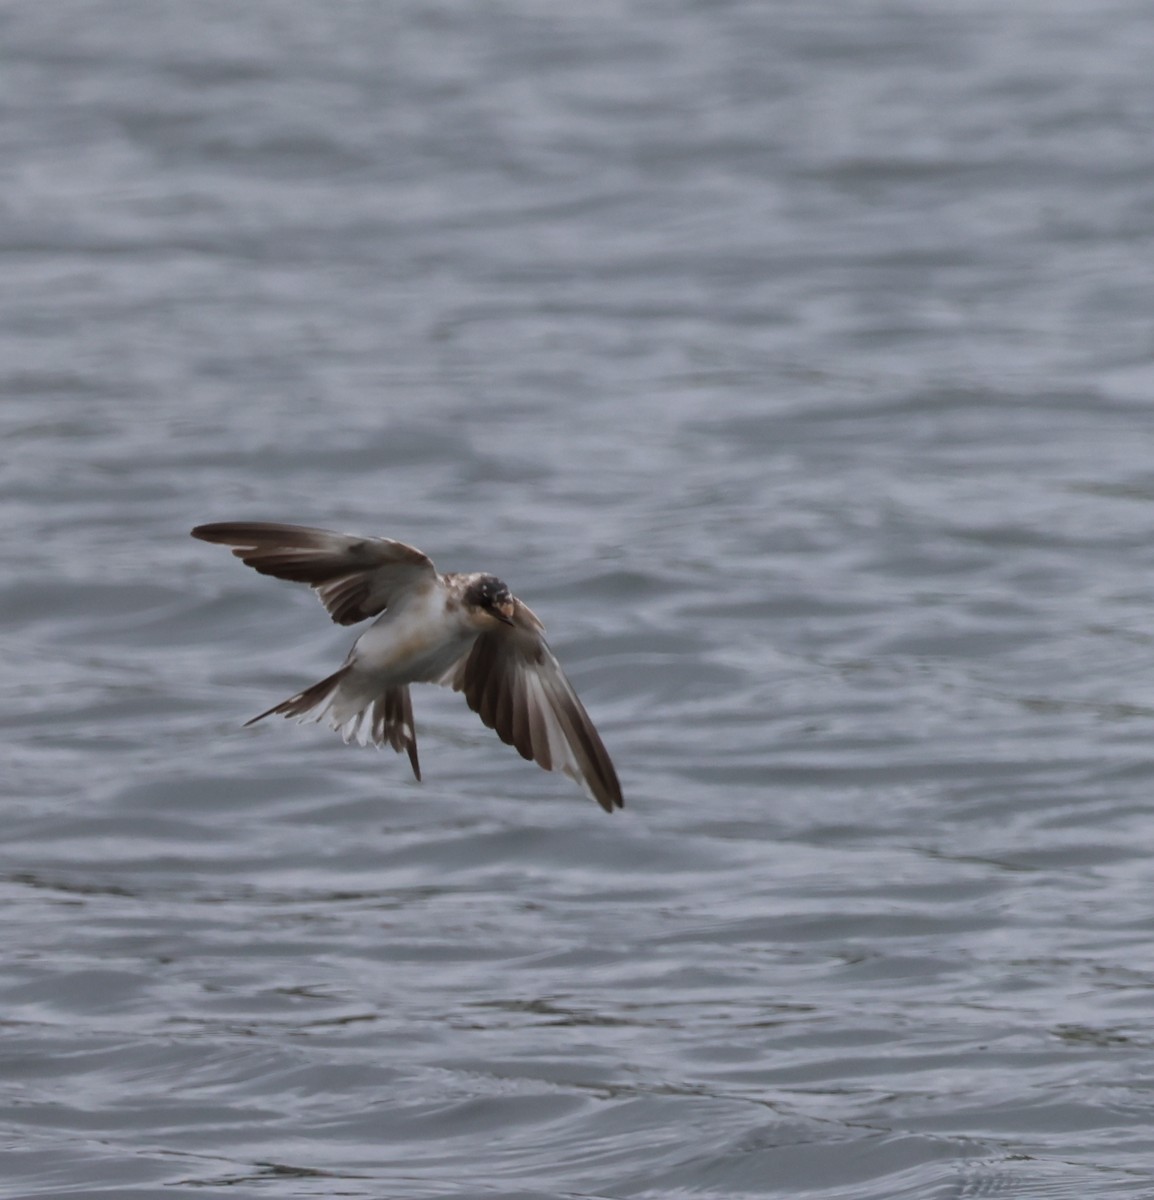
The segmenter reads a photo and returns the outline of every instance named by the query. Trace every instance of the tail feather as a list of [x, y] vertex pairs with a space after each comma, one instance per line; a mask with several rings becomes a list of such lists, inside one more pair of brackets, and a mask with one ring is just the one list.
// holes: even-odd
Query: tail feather
[[397, 753], [406, 752], [416, 779], [421, 779], [410, 693], [407, 685], [394, 686], [355, 709], [350, 706], [350, 698], [339, 696], [341, 684], [352, 668], [352, 664], [347, 664], [336, 672], [245, 722], [246, 727], [273, 715], [319, 722], [324, 720], [348, 742], [355, 740], [363, 744], [390, 745]]
[[346, 664], [335, 673], [245, 722], [246, 727], [254, 724], [271, 715], [282, 715], [286, 717], [305, 717], [312, 709], [317, 709], [312, 719], [319, 720], [327, 706], [326, 702], [331, 700], [339, 687], [341, 681], [351, 669], [351, 664]]
[[383, 745], [386, 740], [398, 754], [404, 750], [407, 754], [415, 777], [419, 782], [421, 778], [410, 692], [407, 684], [390, 688], [373, 703], [371, 737], [376, 744]]

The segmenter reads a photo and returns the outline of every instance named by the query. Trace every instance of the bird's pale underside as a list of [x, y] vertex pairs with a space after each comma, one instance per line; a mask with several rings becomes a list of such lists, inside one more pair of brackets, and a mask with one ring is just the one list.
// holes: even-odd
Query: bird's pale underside
[[340, 670], [252, 719], [249, 724], [273, 714], [325, 722], [348, 740], [387, 745], [407, 754], [417, 780], [421, 779], [409, 684], [423, 682], [451, 686], [500, 738], [546, 770], [564, 772], [583, 786], [607, 812], [624, 804], [614, 766], [584, 707], [544, 639], [542, 622], [496, 578], [488, 574], [438, 573], [429, 557], [414, 547], [385, 538], [365, 538], [309, 527], [263, 522], [228, 522], [197, 526], [192, 536], [232, 547], [233, 554], [260, 573], [311, 585], [335, 622], [346, 625], [377, 618], [357, 640]]

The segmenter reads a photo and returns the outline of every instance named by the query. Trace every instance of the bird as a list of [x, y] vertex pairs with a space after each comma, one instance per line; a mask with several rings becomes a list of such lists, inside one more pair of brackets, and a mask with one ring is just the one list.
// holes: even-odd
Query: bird
[[261, 574], [310, 585], [335, 623], [345, 626], [376, 618], [356, 640], [339, 670], [245, 722], [248, 726], [273, 715], [326, 723], [348, 742], [391, 746], [398, 753], [406, 753], [417, 781], [421, 776], [409, 684], [426, 683], [450, 686], [500, 739], [547, 771], [560, 771], [572, 778], [608, 813], [624, 806], [622, 791], [614, 765], [586, 710], [547, 643], [542, 622], [498, 577], [487, 573], [440, 573], [424, 551], [385, 537], [364, 537], [312, 527], [268, 522], [223, 522], [198, 525], [190, 531], [193, 537], [232, 548], [232, 554]]

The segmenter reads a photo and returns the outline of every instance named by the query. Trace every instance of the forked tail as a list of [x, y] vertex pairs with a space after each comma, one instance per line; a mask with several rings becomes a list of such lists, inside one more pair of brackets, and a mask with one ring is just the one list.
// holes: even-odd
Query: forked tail
[[[421, 779], [410, 693], [407, 685], [393, 686], [358, 708], [350, 706], [347, 698], [340, 704], [341, 683], [353, 667], [347, 664], [333, 674], [245, 722], [246, 727], [273, 715], [318, 722], [324, 720], [348, 742], [355, 740], [363, 744], [389, 745], [397, 752], [406, 752], [417, 780]], [[364, 717], [371, 712], [371, 719], [366, 722]]]

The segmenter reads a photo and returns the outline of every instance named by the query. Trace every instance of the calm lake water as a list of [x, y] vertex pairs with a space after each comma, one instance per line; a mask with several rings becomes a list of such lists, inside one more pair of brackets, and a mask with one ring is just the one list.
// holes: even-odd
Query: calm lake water
[[[0, 7], [0, 559], [3, 838], [0, 842], [0, 1196], [9, 1197], [377, 1198], [915, 1200], [1154, 1196], [1154, 10], [1138, 0], [877, 0], [478, 2], [19, 0]], [[242, 721], [335, 668], [350, 641], [303, 588], [262, 579], [187, 531], [204, 520], [298, 521], [412, 541], [445, 568], [494, 570], [540, 614], [618, 763], [628, 806], [613, 817], [500, 744], [453, 694], [415, 692], [425, 783], [396, 755], [346, 747], [323, 728]]]

